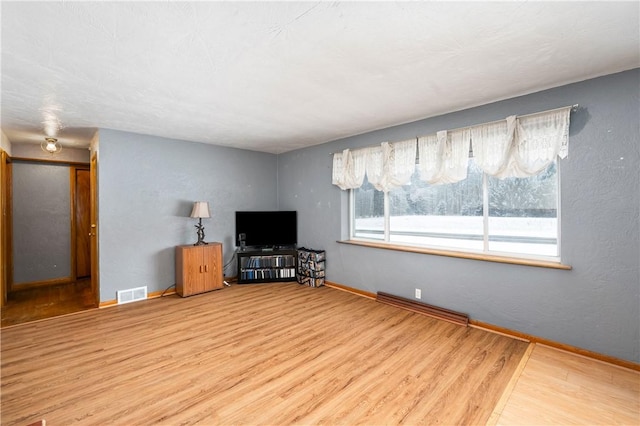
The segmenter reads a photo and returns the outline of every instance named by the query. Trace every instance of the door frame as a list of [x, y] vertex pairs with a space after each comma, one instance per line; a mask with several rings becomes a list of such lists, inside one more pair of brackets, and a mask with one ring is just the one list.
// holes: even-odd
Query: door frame
[[[24, 285], [24, 289], [37, 286], [52, 285], [75, 280], [75, 243], [74, 239], [75, 217], [74, 211], [75, 205], [75, 169], [88, 169], [90, 173], [90, 197], [91, 223], [97, 227], [97, 181], [92, 173], [96, 173], [97, 163], [93, 165], [94, 157], [87, 163], [82, 162], [47, 160], [17, 157], [10, 157], [3, 150], [0, 165], [3, 169], [2, 174], [2, 210], [4, 214], [2, 220], [3, 231], [2, 236], [2, 259], [4, 267], [0, 278], [2, 287], [2, 304], [6, 302], [8, 293], [14, 290], [12, 273], [13, 269], [13, 261], [12, 256], [13, 246], [12, 223], [12, 197], [13, 199], [11, 165], [12, 161], [21, 161], [35, 163], [64, 164], [69, 165], [71, 185], [71, 224], [70, 228], [71, 242], [71, 277], [51, 280]], [[99, 306], [98, 272], [97, 268], [98, 262], [96, 236], [91, 239], [91, 288], [94, 295], [95, 308]]]
[[99, 236], [98, 215], [98, 156], [97, 152], [92, 152], [89, 165], [90, 175], [90, 221], [92, 229], [92, 234], [90, 242], [91, 282], [91, 286], [94, 297], [95, 306], [98, 307], [100, 303], [99, 270], [99, 247], [98, 240]]
[[12, 255], [12, 227], [8, 225], [12, 223], [11, 217], [12, 183], [12, 175], [11, 158], [4, 150], [0, 149], [0, 226], [2, 229], [0, 231], [1, 236], [0, 241], [0, 264], [2, 267], [0, 274], [0, 306], [4, 306], [7, 301], [8, 284], [12, 281], [12, 270], [13, 266]]

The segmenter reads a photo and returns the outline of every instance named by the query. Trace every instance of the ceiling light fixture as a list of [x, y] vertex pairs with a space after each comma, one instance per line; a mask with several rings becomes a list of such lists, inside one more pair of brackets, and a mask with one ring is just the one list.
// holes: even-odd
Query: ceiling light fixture
[[45, 137], [45, 142], [42, 142], [41, 145], [42, 150], [53, 155], [58, 153], [62, 151], [62, 147], [56, 138], [48, 137], [46, 139]]

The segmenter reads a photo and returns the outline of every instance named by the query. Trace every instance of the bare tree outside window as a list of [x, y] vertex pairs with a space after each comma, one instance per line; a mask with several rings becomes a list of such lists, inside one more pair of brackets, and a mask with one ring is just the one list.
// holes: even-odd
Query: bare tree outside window
[[421, 180], [417, 172], [413, 176], [410, 184], [387, 192], [389, 204], [388, 212], [384, 211], [384, 193], [376, 190], [366, 180], [362, 187], [353, 190], [352, 238], [357, 238], [384, 241], [385, 213], [389, 216], [389, 243], [468, 251], [529, 256], [558, 257], [559, 237], [558, 233], [559, 177], [556, 162], [552, 163], [546, 170], [533, 177], [500, 179], [484, 175], [481, 169], [470, 158], [467, 178], [457, 183], [430, 185]]

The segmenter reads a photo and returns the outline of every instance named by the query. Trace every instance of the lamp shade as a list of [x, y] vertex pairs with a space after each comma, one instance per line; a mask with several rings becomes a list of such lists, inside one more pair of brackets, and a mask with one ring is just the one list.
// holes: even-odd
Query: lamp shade
[[194, 203], [192, 211], [190, 217], [195, 218], [210, 218], [210, 215], [208, 203], [209, 202], [199, 201], [194, 202]]

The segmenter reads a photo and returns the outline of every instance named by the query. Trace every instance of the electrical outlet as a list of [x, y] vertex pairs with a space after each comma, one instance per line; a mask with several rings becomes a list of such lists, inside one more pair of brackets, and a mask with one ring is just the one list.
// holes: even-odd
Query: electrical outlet
[[417, 299], [421, 299], [421, 289], [417, 289], [416, 287], [415, 292], [415, 298]]

